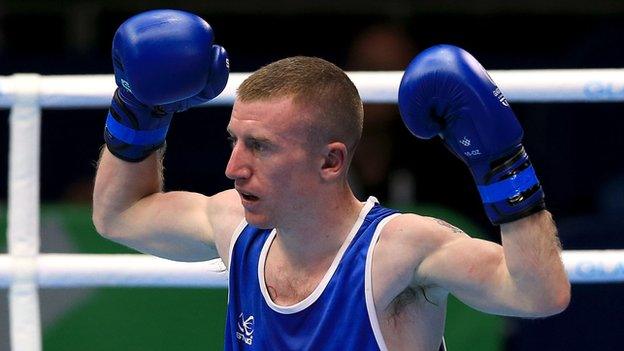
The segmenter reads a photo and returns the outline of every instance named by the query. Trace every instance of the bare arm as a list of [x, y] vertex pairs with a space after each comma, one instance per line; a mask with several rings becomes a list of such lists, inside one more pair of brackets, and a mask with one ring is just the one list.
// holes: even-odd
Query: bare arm
[[184, 261], [201, 261], [217, 257], [219, 252], [227, 254], [230, 236], [243, 216], [237, 194], [232, 191], [227, 191], [211, 197], [189, 192], [163, 192], [162, 159], [162, 151], [156, 152], [143, 161], [137, 163], [125, 162], [115, 157], [104, 147], [97, 171], [93, 200], [93, 221], [98, 232], [105, 237], [118, 242], [142, 252], [170, 259]]
[[555, 225], [549, 212], [543, 211], [524, 218], [501, 226], [502, 245], [457, 234], [455, 230], [438, 224], [431, 220], [427, 231], [432, 239], [428, 240], [431, 250], [417, 266], [415, 277], [419, 285], [439, 287], [451, 293], [467, 304], [483, 312], [505, 315], [525, 317], [540, 317], [559, 313], [567, 307], [570, 297], [570, 285], [560, 255], [561, 250]]

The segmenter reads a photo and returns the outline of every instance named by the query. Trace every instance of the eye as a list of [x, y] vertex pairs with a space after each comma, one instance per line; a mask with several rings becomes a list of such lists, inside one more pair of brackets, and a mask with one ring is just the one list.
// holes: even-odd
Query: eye
[[263, 143], [259, 141], [255, 140], [251, 140], [249, 143], [249, 146], [252, 150], [257, 151], [261, 151], [259, 152], [266, 150], [266, 145]]
[[228, 136], [227, 139], [229, 144], [231, 148], [234, 148], [235, 145], [237, 140], [236, 139], [236, 138], [232, 136]]

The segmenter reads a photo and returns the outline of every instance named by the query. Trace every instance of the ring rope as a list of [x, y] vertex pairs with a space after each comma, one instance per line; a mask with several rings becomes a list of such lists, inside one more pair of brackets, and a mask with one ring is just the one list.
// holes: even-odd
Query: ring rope
[[[489, 72], [509, 101], [516, 102], [591, 102], [624, 101], [624, 69], [564, 69], [560, 70], [547, 69], [543, 70], [494, 70]], [[71, 75], [57, 76], [40, 76], [39, 105], [44, 108], [108, 108], [115, 86], [114, 77], [110, 75]], [[357, 87], [363, 100], [369, 103], [396, 103], [402, 71], [380, 71], [378, 72], [347, 72]], [[205, 105], [231, 105], [234, 100], [236, 89], [250, 73], [232, 73], [225, 89], [219, 96]], [[11, 108], [17, 92], [11, 77], [0, 76], [0, 108]]]
[[[177, 263], [141, 255], [63, 255], [39, 254], [39, 165], [41, 108], [108, 108], [115, 87], [112, 75], [42, 76], [35, 74], [16, 74], [12, 76], [0, 76], [0, 108], [10, 108], [8, 240], [8, 255], [0, 255], [0, 287], [9, 287], [10, 335], [12, 351], [41, 351], [41, 338], [38, 287], [119, 286], [225, 286], [226, 274], [219, 262], [203, 263]], [[624, 101], [624, 69], [589, 69], [585, 70], [517, 70], [489, 72], [509, 101], [520, 102], [591, 102]], [[624, 282], [624, 250], [603, 251], [563, 252], [563, 260], [572, 282]], [[348, 72], [366, 103], [396, 103], [402, 72]], [[236, 89], [250, 73], [232, 73], [224, 92], [207, 105], [232, 105]]]
[[[38, 286], [44, 288], [115, 287], [186, 287], [219, 288], [227, 287], [227, 270], [220, 259], [203, 262], [177, 262], [142, 254], [40, 254], [36, 261], [36, 281]], [[569, 250], [563, 252], [562, 257], [568, 275], [572, 283], [599, 283], [624, 282], [624, 250]], [[11, 264], [12, 258], [8, 255], [0, 255], [0, 288], [9, 286], [14, 273]]]

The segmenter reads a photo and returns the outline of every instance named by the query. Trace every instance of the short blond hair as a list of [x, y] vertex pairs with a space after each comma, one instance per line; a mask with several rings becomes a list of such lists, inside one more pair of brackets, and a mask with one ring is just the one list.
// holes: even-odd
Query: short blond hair
[[356, 87], [343, 70], [328, 61], [315, 57], [296, 56], [279, 60], [261, 68], [248, 77], [239, 87], [237, 91], [237, 99], [242, 102], [249, 102], [283, 97], [292, 96], [295, 103], [312, 109], [316, 115], [310, 127], [310, 138], [326, 142], [343, 141], [352, 155], [361, 137], [363, 121], [363, 104]]

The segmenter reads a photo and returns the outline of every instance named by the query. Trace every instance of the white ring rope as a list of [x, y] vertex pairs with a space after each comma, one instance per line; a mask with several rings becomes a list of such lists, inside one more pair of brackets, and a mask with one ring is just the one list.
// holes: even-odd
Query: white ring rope
[[[489, 71], [492, 77], [509, 100], [515, 102], [591, 102], [624, 101], [624, 69], [568, 69], [564, 70], [498, 70]], [[39, 101], [42, 108], [105, 108], [109, 106], [112, 94], [115, 88], [113, 75], [68, 75], [66, 76], [41, 76]], [[347, 72], [359, 89], [363, 100], [370, 103], [395, 103], [397, 99], [397, 92], [402, 73], [398, 71], [378, 72]], [[223, 93], [207, 105], [232, 105], [236, 89], [250, 73], [232, 73]], [[0, 77], [0, 108], [10, 108], [15, 98], [16, 91], [11, 77]]]
[[[146, 255], [132, 254], [40, 254], [36, 261], [36, 284], [43, 288], [106, 287], [200, 287], [204, 288], [227, 287], [227, 273], [221, 260], [217, 259], [205, 262], [197, 262], [191, 263], [177, 262]], [[593, 283], [624, 282], [624, 250], [570, 250], [563, 252], [563, 261], [570, 280], [574, 283]], [[7, 255], [0, 255], [0, 288], [8, 286], [14, 273], [11, 263], [11, 257]]]
[[[37, 257], [36, 274], [37, 284], [43, 288], [94, 287], [227, 287], [227, 273], [221, 260], [217, 259], [206, 262], [177, 262], [142, 254], [42, 254]], [[11, 278], [11, 258], [7, 255], [0, 255], [0, 287], [7, 286]]]
[[[179, 263], [142, 255], [107, 255], [39, 254], [39, 165], [41, 108], [108, 108], [115, 87], [113, 75], [55, 76], [41, 76], [34, 74], [17, 74], [10, 77], [0, 76], [0, 108], [11, 108], [9, 158], [8, 255], [0, 255], [0, 288], [9, 287], [11, 350], [16, 351], [41, 351], [41, 337], [38, 294], [38, 287], [137, 286], [222, 287], [227, 283], [227, 275], [219, 261], [199, 263]], [[492, 77], [511, 102], [589, 102], [624, 101], [624, 69], [556, 70], [490, 71]], [[591, 282], [624, 282], [624, 250], [568, 251], [563, 253], [563, 260], [571, 281], [576, 283]], [[358, 88], [363, 101], [370, 103], [396, 103], [398, 86], [403, 72], [347, 72]], [[210, 103], [214, 105], [232, 105], [236, 89], [249, 73], [233, 73], [224, 92]]]

